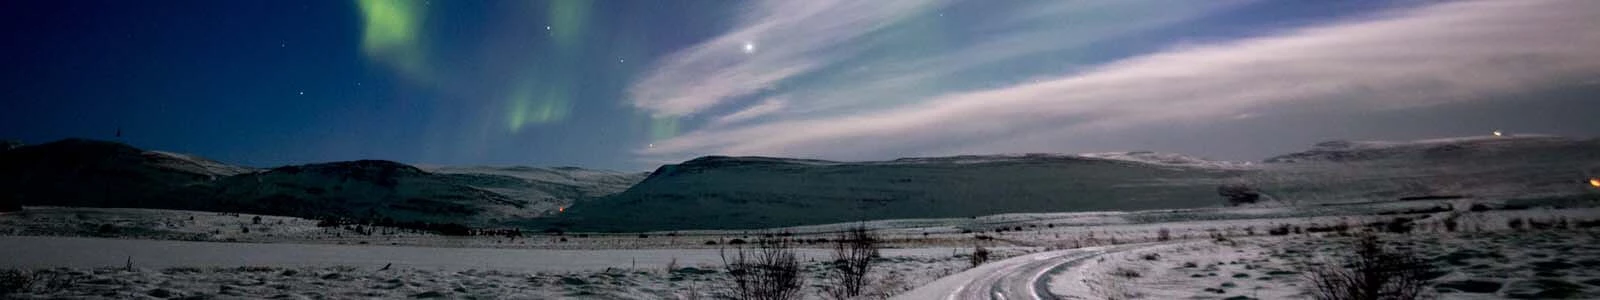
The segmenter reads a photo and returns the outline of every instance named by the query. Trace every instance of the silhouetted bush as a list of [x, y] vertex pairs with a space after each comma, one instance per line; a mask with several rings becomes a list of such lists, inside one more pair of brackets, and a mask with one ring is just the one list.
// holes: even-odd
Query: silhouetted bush
[[969, 263], [971, 267], [976, 267], [981, 265], [985, 263], [990, 260], [991, 251], [981, 245], [975, 245], [974, 250], [969, 258]]
[[1250, 186], [1242, 184], [1225, 184], [1217, 187], [1217, 193], [1227, 200], [1227, 204], [1231, 206], [1236, 206], [1246, 204], [1252, 204], [1256, 203], [1260, 200], [1261, 194], [1254, 188]]
[[872, 258], [878, 256], [878, 238], [869, 230], [861, 225], [850, 229], [834, 240], [833, 249], [833, 259], [830, 271], [825, 278], [827, 284], [822, 287], [823, 291], [834, 299], [846, 299], [862, 295], [868, 274], [872, 266]]
[[1281, 225], [1280, 227], [1276, 228], [1269, 229], [1268, 234], [1270, 235], [1277, 236], [1288, 235], [1291, 231], [1289, 225]]
[[757, 247], [753, 249], [737, 248], [731, 256], [725, 249], [719, 252], [724, 264], [724, 268], [732, 279], [730, 288], [735, 299], [777, 300], [798, 299], [804, 282], [804, 277], [801, 273], [800, 261], [793, 249], [790, 241], [780, 238], [762, 238], [757, 241]]
[[1482, 212], [1491, 210], [1492, 209], [1488, 206], [1483, 204], [1474, 204], [1469, 207], [1469, 211], [1474, 212]]
[[1353, 251], [1352, 256], [1344, 258], [1342, 262], [1329, 263], [1311, 270], [1306, 278], [1311, 284], [1313, 298], [1323, 300], [1402, 300], [1419, 299], [1427, 289], [1427, 282], [1433, 267], [1424, 259], [1404, 248], [1397, 247], [1393, 248], [1385, 247], [1376, 235], [1366, 234], [1356, 239], [1352, 246]]

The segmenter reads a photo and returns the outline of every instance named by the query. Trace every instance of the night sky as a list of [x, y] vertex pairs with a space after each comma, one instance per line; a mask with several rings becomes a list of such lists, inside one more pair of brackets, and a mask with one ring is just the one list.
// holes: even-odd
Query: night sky
[[1153, 150], [1249, 161], [1333, 139], [1412, 139], [1485, 134], [1493, 130], [1591, 137], [1600, 131], [1600, 1], [912, 1], [776, 0], [340, 1], [0, 1], [0, 138], [37, 143], [72, 137], [119, 140], [139, 147], [195, 154], [231, 163], [264, 166], [361, 159], [385, 159], [417, 164], [575, 166], [639, 171], [701, 155], [763, 155], [848, 160], [963, 154]]

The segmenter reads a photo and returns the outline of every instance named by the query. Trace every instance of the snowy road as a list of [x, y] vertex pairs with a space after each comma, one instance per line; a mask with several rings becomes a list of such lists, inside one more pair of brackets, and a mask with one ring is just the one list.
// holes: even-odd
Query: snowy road
[[1151, 246], [1152, 244], [1092, 247], [1054, 251], [1030, 254], [990, 263], [953, 275], [938, 280], [898, 296], [893, 299], [945, 299], [950, 300], [983, 299], [1012, 300], [1025, 299], [1064, 299], [1049, 292], [1048, 285], [1053, 274], [1069, 271], [1081, 262], [1109, 253]]

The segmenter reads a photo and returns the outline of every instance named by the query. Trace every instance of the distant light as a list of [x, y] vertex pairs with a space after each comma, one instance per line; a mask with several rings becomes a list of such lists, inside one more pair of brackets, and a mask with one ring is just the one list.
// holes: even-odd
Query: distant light
[[558, 207], [558, 212], [564, 212], [565, 208], [566, 207]]
[[306, 93], [302, 91], [301, 91], [297, 93], [300, 95], [304, 95]]
[[1503, 132], [1501, 131], [1495, 130], [1497, 131], [1493, 131], [1493, 135], [1498, 137], [1503, 136]]
[[1592, 178], [1589, 180], [1589, 184], [1593, 187], [1600, 188], [1600, 178]]
[[753, 53], [755, 50], [756, 45], [752, 42], [745, 42], [742, 49], [744, 53], [748, 53], [746, 54]]

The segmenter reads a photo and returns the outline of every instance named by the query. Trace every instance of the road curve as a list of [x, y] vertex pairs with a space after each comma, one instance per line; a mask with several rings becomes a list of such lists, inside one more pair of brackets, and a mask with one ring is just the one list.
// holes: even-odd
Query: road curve
[[1092, 247], [1053, 251], [1029, 254], [986, 264], [954, 275], [950, 275], [913, 290], [894, 297], [893, 299], [917, 299], [921, 300], [936, 299], [955, 300], [978, 299], [1013, 300], [1030, 299], [1044, 300], [1062, 298], [1049, 292], [1048, 285], [1051, 275], [1065, 271], [1082, 262], [1107, 253], [1124, 251], [1155, 245], [1153, 244], [1136, 244], [1128, 245]]

